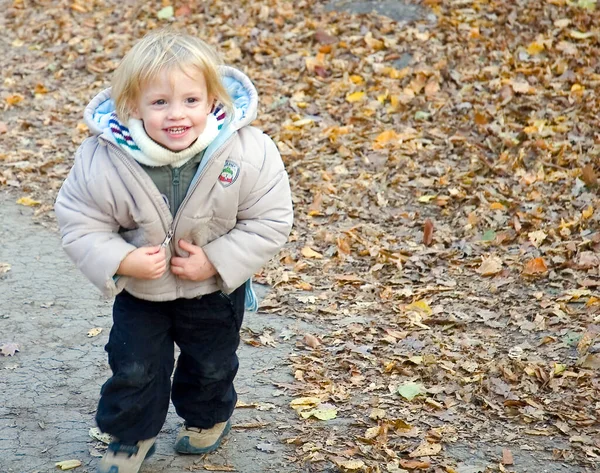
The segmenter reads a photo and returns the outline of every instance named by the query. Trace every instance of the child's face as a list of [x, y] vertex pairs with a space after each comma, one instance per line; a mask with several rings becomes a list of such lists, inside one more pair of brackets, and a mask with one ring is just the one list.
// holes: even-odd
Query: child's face
[[172, 151], [181, 151], [192, 145], [205, 128], [207, 117], [211, 110], [214, 98], [208, 96], [205, 79], [202, 73], [193, 69], [182, 70], [175, 68], [171, 70], [164, 70], [151, 82], [142, 87], [140, 98], [132, 116], [143, 121], [145, 130], [149, 137], [164, 147]]

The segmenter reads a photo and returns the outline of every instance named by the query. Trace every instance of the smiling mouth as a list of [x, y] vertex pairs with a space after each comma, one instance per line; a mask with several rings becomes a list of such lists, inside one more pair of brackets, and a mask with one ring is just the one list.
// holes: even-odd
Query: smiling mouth
[[188, 127], [172, 127], [166, 129], [167, 133], [171, 134], [172, 135], [179, 135], [184, 133], [190, 128]]

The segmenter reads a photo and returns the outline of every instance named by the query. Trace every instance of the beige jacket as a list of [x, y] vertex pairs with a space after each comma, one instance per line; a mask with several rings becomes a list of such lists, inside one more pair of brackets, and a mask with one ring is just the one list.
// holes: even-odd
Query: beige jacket
[[[109, 298], [125, 289], [136, 297], [153, 301], [165, 301], [180, 298], [190, 298], [220, 290], [230, 293], [250, 278], [285, 244], [293, 223], [291, 194], [287, 174], [277, 148], [271, 139], [249, 124], [256, 116], [257, 98], [256, 90], [248, 78], [237, 70], [225, 67], [223, 71], [224, 82], [233, 98], [236, 109], [235, 118], [224, 128], [207, 150], [185, 199], [174, 217], [151, 179], [134, 159], [118, 146], [107, 125], [107, 116], [113, 109], [109, 89], [98, 95], [86, 109], [85, 118], [94, 136], [86, 139], [77, 151], [74, 165], [60, 190], [55, 206], [64, 249], [84, 275]], [[176, 243], [182, 238], [202, 248], [218, 272], [217, 276], [201, 282], [182, 280], [168, 271], [158, 280], [142, 280], [129, 277], [114, 277], [122, 259], [137, 247], [160, 245], [171, 231], [173, 236], [167, 250], [167, 256], [188, 256]]]

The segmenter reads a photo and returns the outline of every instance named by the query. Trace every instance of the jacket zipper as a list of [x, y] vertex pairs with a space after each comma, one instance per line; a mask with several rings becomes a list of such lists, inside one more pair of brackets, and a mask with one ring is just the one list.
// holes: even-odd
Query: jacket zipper
[[[180, 191], [179, 187], [180, 181], [180, 168], [172, 168], [172, 182], [173, 194], [172, 205], [173, 205], [172, 212], [175, 216], [175, 206], [179, 203], [180, 197]], [[178, 209], [180, 207], [177, 207], [177, 211]]]
[[[183, 208], [197, 187], [201, 179], [210, 165], [223, 151], [227, 144], [232, 140], [233, 133], [213, 154], [196, 180], [193, 187], [188, 190], [185, 197], [179, 206], [178, 210], [172, 221], [170, 227], [168, 223], [165, 224], [165, 219], [161, 218], [166, 235], [165, 239], [161, 245], [165, 247], [171, 244], [172, 239]], [[118, 146], [108, 140], [104, 139], [103, 140], [114, 149], [119, 157], [130, 171], [137, 176], [137, 172], [129, 162], [127, 156], [124, 155]], [[178, 282], [178, 278], [175, 278], [176, 292], [177, 297], [179, 297], [180, 286]], [[147, 195], [151, 198], [149, 190], [144, 186], [143, 186], [146, 190]], [[175, 255], [175, 250], [172, 248], [172, 254]], [[162, 217], [162, 212], [158, 209], [160, 214]], [[176, 183], [179, 184], [179, 178]]]

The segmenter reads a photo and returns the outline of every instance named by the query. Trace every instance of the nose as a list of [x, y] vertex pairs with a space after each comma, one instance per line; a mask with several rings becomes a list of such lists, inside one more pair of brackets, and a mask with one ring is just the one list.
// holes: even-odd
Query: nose
[[168, 113], [168, 118], [172, 120], [176, 120], [184, 118], [183, 109], [181, 105], [177, 103], [173, 103], [169, 108]]

